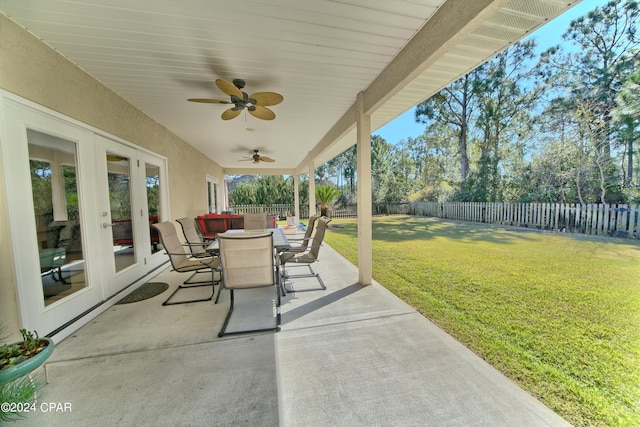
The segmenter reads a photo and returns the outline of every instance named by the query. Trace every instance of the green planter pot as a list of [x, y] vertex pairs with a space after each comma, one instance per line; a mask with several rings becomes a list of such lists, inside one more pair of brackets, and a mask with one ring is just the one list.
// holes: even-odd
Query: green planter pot
[[31, 372], [42, 365], [49, 357], [52, 353], [54, 349], [54, 342], [48, 338], [40, 338], [41, 341], [46, 341], [47, 345], [38, 354], [18, 364], [5, 369], [0, 370], [0, 384], [11, 381], [17, 378], [30, 373]]

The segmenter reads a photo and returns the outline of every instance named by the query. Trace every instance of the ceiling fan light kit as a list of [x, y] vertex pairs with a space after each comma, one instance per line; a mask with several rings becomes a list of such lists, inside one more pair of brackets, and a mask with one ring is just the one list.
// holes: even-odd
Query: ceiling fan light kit
[[283, 96], [274, 92], [259, 92], [249, 95], [241, 90], [246, 85], [243, 79], [234, 79], [232, 83], [222, 79], [217, 79], [215, 82], [217, 87], [229, 97], [230, 101], [204, 98], [191, 98], [187, 101], [205, 103], [232, 104], [235, 106], [224, 111], [220, 117], [224, 120], [229, 120], [238, 116], [242, 110], [246, 109], [250, 114], [259, 119], [266, 120], [272, 120], [276, 117], [274, 112], [266, 106], [278, 105], [284, 100]]

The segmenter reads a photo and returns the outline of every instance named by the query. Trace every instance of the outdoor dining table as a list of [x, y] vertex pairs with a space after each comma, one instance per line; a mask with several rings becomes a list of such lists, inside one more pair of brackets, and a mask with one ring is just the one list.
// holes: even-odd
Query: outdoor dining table
[[[239, 229], [229, 230], [219, 235], [223, 235], [243, 233], [252, 234], [265, 232], [265, 231], [273, 233], [273, 241], [274, 249], [279, 253], [291, 248], [287, 237], [282, 229], [278, 228], [268, 228], [264, 230], [249, 230]], [[206, 251], [212, 253], [219, 253], [219, 243], [216, 238], [206, 249]]]

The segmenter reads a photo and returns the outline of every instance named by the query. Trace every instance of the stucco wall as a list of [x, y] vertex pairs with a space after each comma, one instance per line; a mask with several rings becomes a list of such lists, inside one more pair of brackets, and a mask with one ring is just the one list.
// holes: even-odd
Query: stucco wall
[[[205, 178], [207, 174], [213, 176], [222, 176], [222, 170], [215, 162], [208, 158], [113, 92], [5, 16], [0, 13], [0, 88], [51, 109], [163, 156], [168, 158], [169, 188], [169, 201], [172, 219], [184, 216], [192, 217], [203, 212], [206, 208]], [[0, 191], [0, 322], [7, 327], [8, 332], [16, 331], [19, 327], [15, 287], [15, 278], [12, 272], [13, 256], [7, 235], [9, 229], [6, 200], [3, 187]]]

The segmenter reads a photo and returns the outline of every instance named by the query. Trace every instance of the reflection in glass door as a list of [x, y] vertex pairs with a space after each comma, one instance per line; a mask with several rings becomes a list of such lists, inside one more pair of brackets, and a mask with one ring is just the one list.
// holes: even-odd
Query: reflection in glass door
[[216, 213], [220, 212], [218, 208], [218, 182], [216, 178], [209, 176], [206, 177], [207, 187], [207, 193], [208, 213]]
[[[145, 174], [147, 197], [147, 205], [149, 224], [159, 223], [161, 214], [160, 195], [160, 168], [157, 166], [149, 163], [145, 163]], [[150, 227], [150, 235], [151, 253], [153, 254], [158, 252], [162, 249], [158, 232], [152, 227]]]
[[84, 261], [80, 216], [81, 206], [78, 192], [76, 146], [73, 142], [32, 130], [27, 130], [31, 183], [42, 286], [45, 306], [62, 299], [86, 287], [85, 259]]
[[134, 231], [131, 203], [131, 162], [129, 158], [108, 151], [106, 157], [107, 163], [107, 173], [113, 245], [113, 253], [115, 265], [115, 271], [118, 272], [136, 263]]

